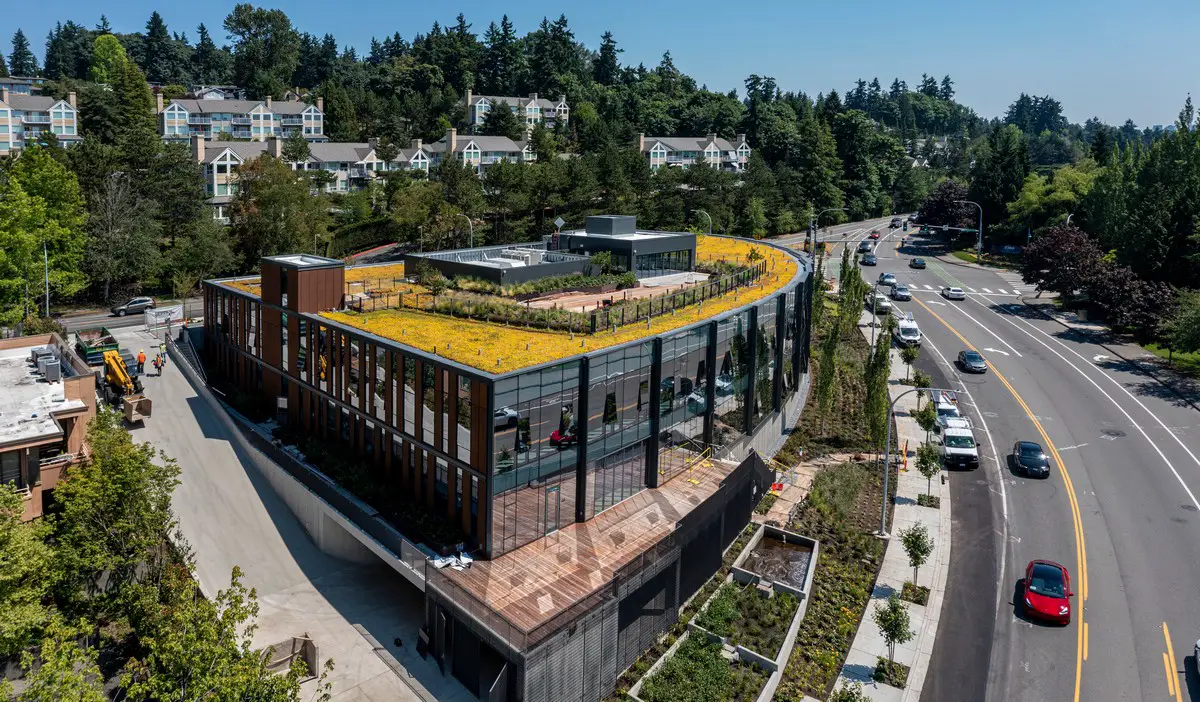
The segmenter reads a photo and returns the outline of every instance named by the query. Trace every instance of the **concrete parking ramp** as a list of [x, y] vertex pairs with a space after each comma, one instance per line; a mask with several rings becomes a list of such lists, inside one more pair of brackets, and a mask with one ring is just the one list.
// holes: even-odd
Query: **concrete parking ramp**
[[[355, 563], [322, 552], [265, 477], [274, 468], [267, 457], [248, 443], [207, 391], [199, 392], [173, 362], [161, 377], [145, 376], [146, 394], [154, 400], [154, 417], [132, 431], [136, 440], [150, 442], [178, 462], [182, 474], [172, 502], [183, 533], [194, 549], [197, 578], [208, 596], [227, 586], [234, 565], [245, 571], [244, 584], [256, 588], [261, 609], [254, 646], [265, 646], [307, 633], [314, 640], [321, 661], [334, 659], [333, 694], [338, 702], [358, 700], [468, 700], [475, 699], [451, 676], [443, 676], [432, 660], [422, 660], [416, 653], [417, 632], [423, 618], [423, 594], [347, 533], [335, 534], [334, 522], [322, 522], [320, 536], [326, 548], [351, 557]], [[145, 332], [121, 332], [121, 344], [130, 348], [156, 347], [158, 341]]]

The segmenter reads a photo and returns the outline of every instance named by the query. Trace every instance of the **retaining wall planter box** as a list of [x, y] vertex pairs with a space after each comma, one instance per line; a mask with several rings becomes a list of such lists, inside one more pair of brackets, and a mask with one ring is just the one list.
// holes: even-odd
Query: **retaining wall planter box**
[[[799, 628], [804, 616], [812, 586], [819, 549], [818, 541], [774, 526], [763, 525], [754, 534], [737, 558], [724, 586], [713, 593], [688, 624], [688, 629], [680, 638], [634, 685], [627, 694], [631, 699], [642, 702], [639, 695], [645, 682], [651, 679], [660, 668], [675, 655], [687, 637], [697, 635], [721, 644], [734, 660], [754, 665], [771, 674], [757, 697], [758, 702], [770, 702], [782, 678], [782, 672], [791, 654]], [[797, 606], [777, 652], [772, 656], [732, 642], [731, 637], [719, 635], [698, 623], [717, 599], [726, 594], [731, 583], [733, 587], [754, 589], [737, 593], [742, 597], [777, 597], [787, 594], [797, 599]]]

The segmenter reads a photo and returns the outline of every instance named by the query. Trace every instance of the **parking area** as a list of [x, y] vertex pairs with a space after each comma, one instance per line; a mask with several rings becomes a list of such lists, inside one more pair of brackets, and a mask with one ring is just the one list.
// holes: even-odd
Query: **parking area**
[[[322, 553], [255, 464], [270, 460], [237, 438], [226, 417], [193, 387], [177, 367], [170, 363], [161, 377], [150, 371], [144, 379], [145, 393], [153, 399], [153, 416], [133, 430], [135, 439], [150, 442], [178, 462], [182, 474], [172, 502], [182, 531], [194, 551], [197, 578], [208, 596], [227, 586], [234, 565], [245, 573], [243, 583], [257, 590], [260, 612], [254, 645], [263, 646], [308, 634], [317, 645], [321, 661], [333, 658], [333, 699], [342, 702], [361, 700], [468, 700], [475, 699], [451, 676], [442, 674], [437, 665], [416, 655], [416, 640], [424, 609], [424, 595], [384, 563], [366, 565], [346, 562]], [[123, 330], [116, 335], [123, 348], [152, 355], [159, 341], [145, 331]]]

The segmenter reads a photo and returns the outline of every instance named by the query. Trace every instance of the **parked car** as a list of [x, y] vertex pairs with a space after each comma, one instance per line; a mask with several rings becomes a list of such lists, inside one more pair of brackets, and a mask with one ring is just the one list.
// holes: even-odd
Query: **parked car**
[[520, 416], [518, 412], [509, 407], [502, 407], [495, 410], [493, 422], [495, 429], [506, 428], [510, 428], [516, 426]]
[[959, 287], [942, 287], [940, 293], [943, 297], [949, 300], [965, 300], [966, 293]]
[[958, 364], [962, 370], [972, 373], [986, 373], [988, 369], [987, 363], [981, 355], [977, 351], [971, 350], [964, 350], [959, 353], [957, 360]]
[[912, 299], [910, 289], [905, 285], [901, 284], [897, 284], [893, 286], [890, 296], [893, 300], [900, 301], [909, 301]]
[[733, 393], [733, 376], [730, 374], [721, 374], [716, 377], [715, 382], [715, 386], [717, 394], [722, 395], [727, 395]]
[[1066, 625], [1070, 623], [1071, 616], [1070, 599], [1074, 594], [1070, 588], [1070, 577], [1066, 568], [1056, 562], [1044, 560], [1032, 560], [1027, 566], [1023, 585], [1024, 595], [1024, 611], [1029, 616]]
[[123, 317], [129, 314], [136, 314], [144, 312], [147, 309], [154, 309], [156, 305], [153, 297], [134, 297], [124, 303], [111, 308], [111, 313], [119, 317]]
[[926, 269], [926, 261], [922, 258], [912, 258], [909, 264], [910, 267], [916, 269]]
[[706, 395], [704, 385], [695, 387], [697, 388], [687, 396], [686, 401], [689, 412], [696, 414], [703, 413], [706, 408]]
[[860, 265], [867, 266], [877, 266], [877, 259], [875, 255], [871, 253], [867, 253], [862, 256], [859, 260]]
[[1030, 477], [1048, 478], [1050, 473], [1049, 461], [1041, 446], [1035, 442], [1018, 440], [1014, 443], [1010, 457], [1014, 471]]
[[892, 286], [896, 284], [897, 280], [894, 274], [889, 272], [882, 272], [878, 277], [877, 282], [882, 286]]

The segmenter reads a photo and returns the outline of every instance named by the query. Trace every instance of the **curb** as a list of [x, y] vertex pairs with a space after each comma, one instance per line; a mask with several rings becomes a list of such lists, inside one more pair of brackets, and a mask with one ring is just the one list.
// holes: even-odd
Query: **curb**
[[[1163, 378], [1161, 372], [1156, 372], [1155, 365], [1136, 359], [1130, 358], [1103, 342], [1095, 342], [1101, 347], [1127, 363], [1134, 365], [1137, 369], [1168, 389], [1181, 400], [1194, 410], [1200, 411], [1200, 406], [1185, 394], [1179, 390], [1174, 382]], [[1025, 296], [1020, 296], [1019, 300], [1027, 307], [1033, 310], [1045, 318], [1058, 324], [1064, 328], [1091, 333], [1095, 333], [1074, 326], [1060, 319], [1054, 315], [1046, 313], [1036, 305], [1029, 302]], [[1108, 334], [1112, 334], [1110, 329]]]

